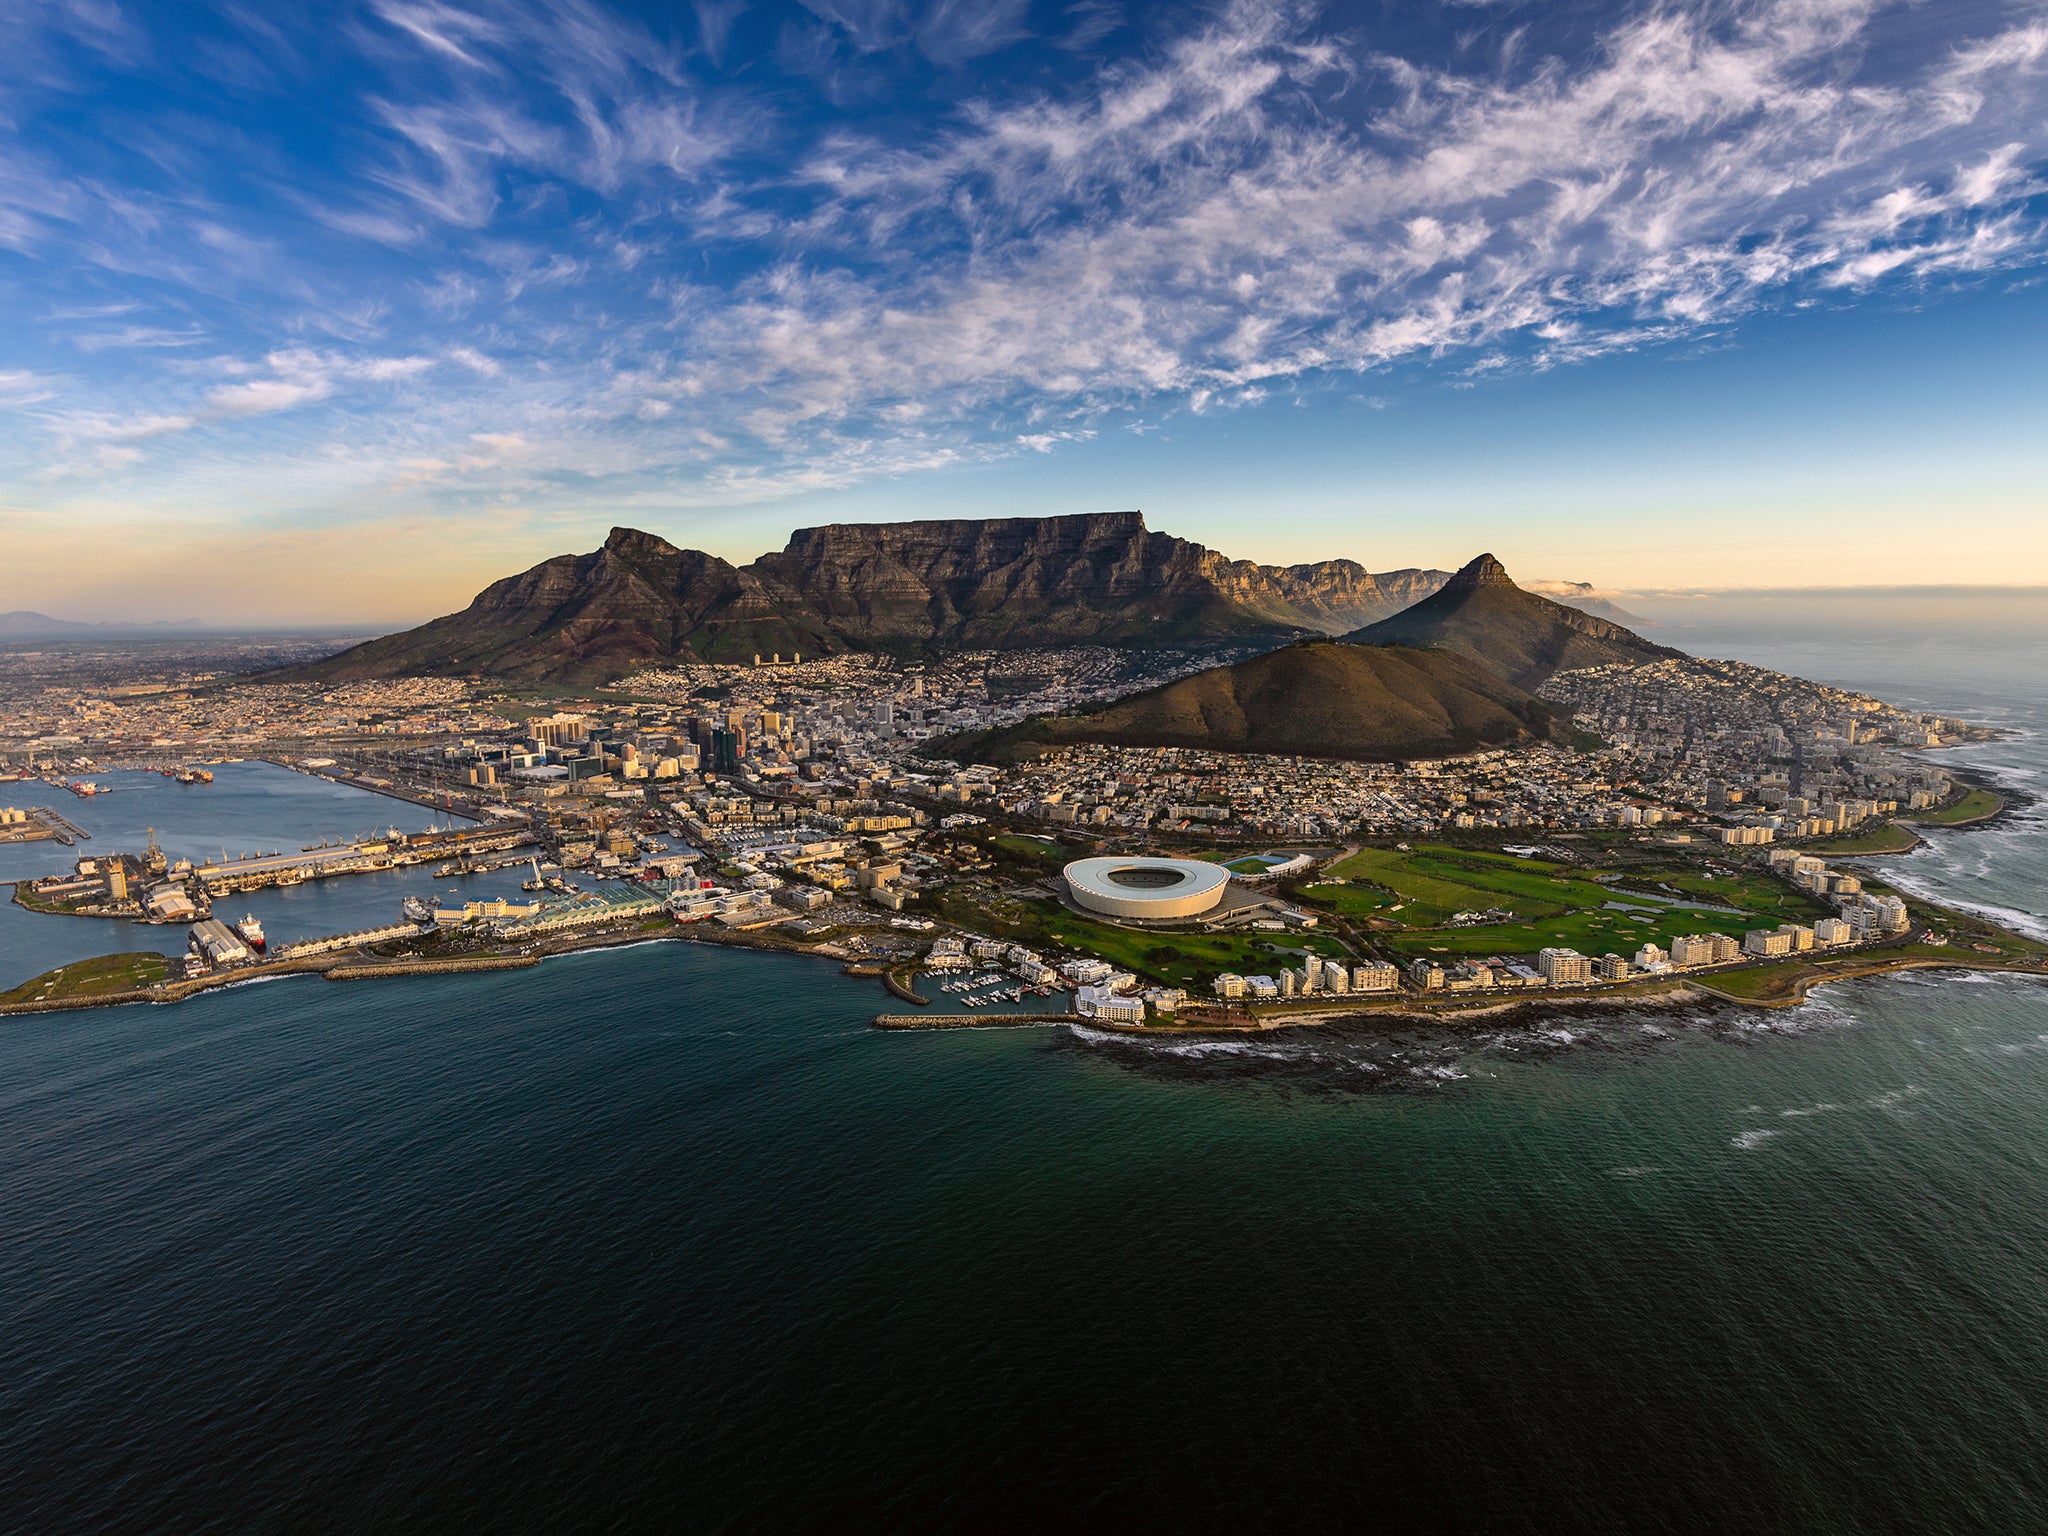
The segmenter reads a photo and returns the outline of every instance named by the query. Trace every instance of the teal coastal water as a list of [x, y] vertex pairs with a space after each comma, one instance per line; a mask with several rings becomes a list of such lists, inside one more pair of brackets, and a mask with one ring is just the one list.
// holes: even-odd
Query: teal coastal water
[[[962, 1530], [2011, 1531], [2041, 1528], [2048, 1489], [2048, 987], [2026, 979], [1918, 973], [1828, 989], [1798, 1009], [1548, 1013], [1463, 1032], [1320, 1029], [1269, 1037], [1138, 1041], [1068, 1028], [889, 1034], [865, 1027], [883, 995], [814, 960], [666, 944], [551, 960], [536, 970], [390, 984], [263, 983], [184, 1004], [8, 1020], [0, 1035], [0, 1503], [12, 1530]], [[2034, 810], [1893, 864], [2036, 922], [2048, 904], [2041, 826]], [[2039, 704], [2008, 678], [2009, 739], [1974, 751], [2014, 774], [2041, 770]]]

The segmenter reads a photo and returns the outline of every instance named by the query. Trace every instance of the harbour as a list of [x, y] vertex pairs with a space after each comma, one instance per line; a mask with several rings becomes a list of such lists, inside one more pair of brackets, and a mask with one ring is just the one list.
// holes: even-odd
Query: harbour
[[[78, 846], [54, 840], [0, 844], [0, 883], [66, 872], [80, 848], [143, 850], [153, 834], [167, 860], [185, 860], [220, 877], [200, 884], [217, 887], [228, 918], [256, 917], [273, 949], [321, 936], [376, 927], [396, 921], [406, 896], [449, 899], [517, 898], [519, 868], [438, 875], [448, 844], [430, 831], [437, 827], [461, 841], [511, 836], [513, 829], [482, 827], [440, 810], [408, 805], [394, 815], [391, 798], [258, 762], [215, 765], [216, 783], [202, 789], [185, 788], [151, 770], [115, 770], [100, 775], [111, 791], [80, 803], [69, 824]], [[176, 958], [188, 948], [187, 924], [46, 915], [0, 900], [0, 991], [61, 965], [108, 953], [152, 951]], [[421, 863], [361, 852], [396, 833], [429, 838]], [[314, 878], [311, 870], [359, 864], [340, 878]], [[278, 850], [244, 859], [241, 850]]]

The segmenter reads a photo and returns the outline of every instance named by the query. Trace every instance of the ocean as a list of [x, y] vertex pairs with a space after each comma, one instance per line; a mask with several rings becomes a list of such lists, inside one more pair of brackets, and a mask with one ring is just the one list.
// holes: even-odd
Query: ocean
[[[2019, 1531], [2048, 1523], [2048, 988], [2033, 980], [1924, 972], [1825, 989], [1796, 1010], [1581, 1009], [1451, 1029], [1320, 1028], [1257, 1038], [1133, 1040], [1070, 1027], [894, 1034], [867, 1028], [884, 995], [806, 958], [659, 944], [553, 959], [536, 970], [390, 983], [263, 982], [184, 1003], [4, 1020], [0, 1042], [0, 1507], [17, 1531], [1354, 1529], [1532, 1531]], [[1846, 648], [1796, 631], [1669, 639], [1991, 719], [2014, 734], [1955, 755], [2024, 788], [2048, 768], [2036, 641], [1963, 649], [1878, 634]], [[2048, 840], [2034, 806], [1885, 863], [1888, 876], [2037, 925], [2048, 911]]]

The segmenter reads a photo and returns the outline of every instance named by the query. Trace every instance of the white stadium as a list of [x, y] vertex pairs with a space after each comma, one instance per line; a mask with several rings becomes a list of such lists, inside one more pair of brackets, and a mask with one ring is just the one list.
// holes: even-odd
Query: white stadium
[[1074, 901], [1085, 909], [1117, 917], [1141, 920], [1169, 920], [1196, 916], [1219, 905], [1231, 873], [1220, 865], [1199, 860], [1153, 857], [1092, 857], [1067, 864], [1063, 874]]

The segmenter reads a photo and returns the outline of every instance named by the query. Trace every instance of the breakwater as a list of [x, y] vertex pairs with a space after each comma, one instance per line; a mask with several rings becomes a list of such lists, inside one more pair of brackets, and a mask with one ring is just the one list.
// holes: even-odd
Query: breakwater
[[363, 962], [335, 965], [325, 972], [327, 980], [338, 981], [408, 976], [426, 976], [528, 968], [539, 964], [541, 956], [533, 955], [485, 955], [411, 960]]
[[1087, 1022], [1070, 1013], [1019, 1013], [986, 1012], [951, 1014], [878, 1014], [871, 1021], [875, 1028], [899, 1030], [977, 1027], [1000, 1027]]

